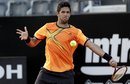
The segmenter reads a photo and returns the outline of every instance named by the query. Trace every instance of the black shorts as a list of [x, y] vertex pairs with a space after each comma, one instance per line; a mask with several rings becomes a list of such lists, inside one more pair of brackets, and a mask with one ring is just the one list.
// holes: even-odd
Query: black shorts
[[74, 71], [72, 70], [64, 72], [52, 72], [47, 70], [43, 68], [42, 67], [39, 73], [35, 82], [35, 84], [74, 84]]

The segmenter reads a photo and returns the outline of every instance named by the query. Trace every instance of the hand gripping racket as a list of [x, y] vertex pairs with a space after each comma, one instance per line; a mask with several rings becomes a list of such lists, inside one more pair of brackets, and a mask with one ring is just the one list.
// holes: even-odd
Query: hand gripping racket
[[126, 73], [128, 68], [126, 67], [128, 66], [122, 65], [124, 66], [119, 66], [115, 68], [114, 73], [113, 73], [111, 78], [113, 82], [114, 81], [117, 81], [121, 79]]

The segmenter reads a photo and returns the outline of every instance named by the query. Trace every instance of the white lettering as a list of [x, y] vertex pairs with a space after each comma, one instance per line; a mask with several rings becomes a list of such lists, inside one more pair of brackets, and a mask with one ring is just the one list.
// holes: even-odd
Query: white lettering
[[12, 66], [10, 65], [8, 65], [6, 66], [7, 70], [6, 68], [7, 75], [6, 73], [7, 79], [12, 79], [12, 74], [16, 74], [18, 79], [22, 79], [23, 78], [22, 75], [22, 66], [23, 65], [19, 64], [17, 65], [17, 69], [12, 69]]
[[[96, 44], [101, 47], [102, 47], [103, 50], [108, 53], [109, 51], [109, 44], [110, 44], [108, 39], [106, 38], [102, 38], [104, 39], [95, 39], [94, 42]], [[94, 52], [94, 56], [93, 56], [95, 59], [93, 59], [94, 61], [92, 62], [99, 62], [99, 58], [99, 56], [97, 56]], [[108, 62], [106, 60], [102, 59], [102, 62]], [[98, 57], [98, 59], [96, 59], [97, 58]]]
[[128, 62], [128, 58], [129, 56], [128, 55], [130, 47], [130, 40], [127, 39], [129, 38], [125, 38], [122, 40], [122, 44], [121, 55], [121, 62], [123, 63], [124, 61], [124, 63]]
[[[92, 61], [92, 51], [88, 48], [86, 48], [86, 52], [85, 55], [86, 53], [85, 58], [85, 63], [91, 63]], [[93, 43], [93, 39], [89, 39], [92, 41]]]
[[[126, 63], [130, 60], [127, 58], [129, 58], [128, 54], [129, 56], [130, 44], [130, 40], [127, 38], [119, 38], [119, 34], [114, 34], [113, 33], [112, 38], [108, 39], [109, 38], [103, 38], [99, 39], [99, 38], [90, 39], [91, 41], [101, 47], [105, 52], [109, 54], [118, 62], [122, 63]], [[109, 75], [113, 74], [111, 73], [112, 71], [112, 67], [110, 66], [106, 67], [102, 66], [82, 66], [81, 68], [81, 72], [88, 75]], [[85, 63], [99, 63], [101, 60], [102, 63], [106, 63], [107, 61], [102, 58], [100, 61], [100, 57], [98, 56], [94, 53], [88, 48], [86, 48], [85, 59]], [[128, 66], [128, 70], [126, 74], [130, 74], [130, 66]], [[110, 72], [105, 72], [108, 71]]]
[[118, 53], [119, 46], [121, 43], [121, 39], [119, 39], [119, 35], [118, 34], [114, 34], [110, 40], [111, 48], [111, 57], [112, 55], [114, 59], [118, 62], [119, 62], [119, 58]]
[[0, 67], [0, 79], [4, 76], [5, 72], [3, 67], [1, 65]]
[[[91, 41], [100, 46], [105, 52], [109, 54], [118, 62], [124, 62], [124, 63], [128, 62], [128, 55], [130, 47], [130, 40], [127, 38], [121, 38], [123, 39], [119, 38], [119, 34], [113, 34], [112, 38], [110, 40], [107, 38], [103, 38], [101, 39], [97, 38], [99, 39], [94, 38], [96, 39], [91, 39]], [[99, 56], [98, 56], [94, 53], [88, 48], [86, 48], [85, 63], [98, 63], [100, 61]], [[101, 62], [103, 63], [107, 62], [106, 60], [102, 59]]]

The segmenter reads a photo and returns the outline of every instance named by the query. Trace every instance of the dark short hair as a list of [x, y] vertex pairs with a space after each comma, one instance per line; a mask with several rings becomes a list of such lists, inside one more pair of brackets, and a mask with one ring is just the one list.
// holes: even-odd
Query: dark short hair
[[57, 12], [58, 12], [62, 9], [60, 8], [67, 7], [70, 9], [70, 13], [71, 12], [71, 8], [69, 2], [65, 1], [63, 1], [59, 3], [57, 7]]

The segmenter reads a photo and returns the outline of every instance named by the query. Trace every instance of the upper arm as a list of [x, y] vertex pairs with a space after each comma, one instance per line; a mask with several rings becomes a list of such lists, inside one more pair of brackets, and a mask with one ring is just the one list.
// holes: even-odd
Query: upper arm
[[84, 45], [87, 47], [90, 47], [90, 49], [93, 44], [89, 39], [88, 41], [86, 41]]

